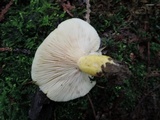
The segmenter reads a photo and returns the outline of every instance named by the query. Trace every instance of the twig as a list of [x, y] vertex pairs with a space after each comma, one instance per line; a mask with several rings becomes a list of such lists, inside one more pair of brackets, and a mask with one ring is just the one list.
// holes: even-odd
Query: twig
[[12, 51], [12, 49], [8, 47], [3, 47], [5, 48], [0, 48], [0, 52], [8, 51]]
[[146, 4], [146, 6], [152, 7], [157, 6], [155, 7], [160, 7], [160, 4]]
[[105, 87], [98, 85], [96, 85], [98, 88], [105, 89]]
[[5, 52], [6, 51], [19, 53], [28, 54], [28, 55], [32, 53], [31, 52], [29, 49], [23, 49], [17, 48], [13, 49], [8, 47], [2, 47], [1, 49], [0, 47], [0, 52]]
[[95, 120], [98, 120], [96, 118], [96, 114], [94, 106], [92, 101], [88, 93], [87, 95], [88, 99], [90, 103], [93, 113]]
[[54, 109], [54, 116], [53, 120], [57, 120], [56, 117], [56, 113]]
[[[149, 68], [150, 64], [150, 41], [148, 39], [147, 48], [147, 66], [148, 64], [147, 68], [148, 74], [150, 71], [150, 66]], [[144, 29], [147, 33], [149, 29], [149, 25], [148, 21], [147, 21], [146, 21], [145, 21], [144, 25]], [[148, 20], [148, 16], [147, 15], [147, 19]], [[146, 37], [145, 39], [147, 39]]]
[[147, 74], [146, 78], [153, 77], [160, 77], [160, 71], [158, 71], [154, 70], [156, 71], [151, 71], [151, 72]]
[[90, 23], [90, 11], [91, 13], [90, 6], [90, 1], [88, 0], [86, 0], [86, 16], [85, 17], [87, 22]]
[[10, 1], [1, 12], [0, 15], [0, 21], [4, 19], [4, 15], [6, 14], [10, 7], [13, 3], [13, 0], [10, 0]]

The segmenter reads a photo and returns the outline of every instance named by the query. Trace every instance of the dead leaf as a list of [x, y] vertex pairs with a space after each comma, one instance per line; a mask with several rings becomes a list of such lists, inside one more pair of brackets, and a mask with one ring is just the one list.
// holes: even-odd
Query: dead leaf
[[62, 6], [64, 11], [68, 13], [72, 18], [73, 16], [73, 15], [70, 11], [76, 7], [74, 6], [72, 6], [70, 2], [71, 1], [66, 0], [62, 0], [61, 3]]
[[134, 53], [130, 53], [130, 57], [131, 61], [135, 61], [136, 56], [135, 55]]

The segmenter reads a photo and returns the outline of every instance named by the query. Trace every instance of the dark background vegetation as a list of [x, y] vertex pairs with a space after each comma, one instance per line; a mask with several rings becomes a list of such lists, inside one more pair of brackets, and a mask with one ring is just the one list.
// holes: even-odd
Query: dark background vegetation
[[[93, 119], [102, 120], [160, 120], [160, 4], [159, 0], [90, 0], [91, 7], [90, 20], [102, 39], [102, 45], [106, 47], [105, 54], [110, 56], [127, 64], [132, 73], [131, 77], [121, 80], [113, 76], [109, 77], [95, 78], [97, 81], [97, 85], [90, 91], [89, 95], [72, 101], [61, 103], [56, 103], [55, 109], [51, 112], [52, 116], [51, 120], [95, 120]], [[0, 11], [1, 9], [0, 18], [0, 120], [28, 120], [28, 112], [30, 108], [32, 99], [37, 88], [38, 87], [31, 82], [31, 66], [34, 55], [37, 48], [47, 35], [53, 30], [54, 30], [59, 23], [69, 18], [76, 17], [83, 19], [86, 13], [86, 7], [85, 0], [71, 0], [67, 2], [51, 0], [0, 0]]]

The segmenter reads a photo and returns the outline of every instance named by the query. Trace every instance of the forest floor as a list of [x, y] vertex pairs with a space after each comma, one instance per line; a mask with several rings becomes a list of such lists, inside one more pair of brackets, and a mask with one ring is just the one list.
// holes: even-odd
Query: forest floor
[[[121, 61], [126, 64], [132, 73], [130, 77], [125, 78], [112, 75], [100, 78], [94, 78], [97, 82], [96, 86], [91, 90], [89, 94], [83, 97], [67, 102], [60, 103], [56, 102], [49, 103], [54, 108], [50, 112], [46, 111], [40, 112], [35, 111], [31, 114], [37, 114], [43, 116], [50, 114], [49, 120], [129, 120], [160, 120], [160, 4], [159, 0], [101, 0], [90, 0], [89, 5], [86, 0], [23, 0], [1, 0], [0, 9], [0, 89], [0, 120], [29, 120], [29, 115], [28, 114], [31, 107], [31, 102], [38, 88], [32, 81], [31, 76], [31, 66], [34, 55], [37, 48], [47, 36], [52, 31], [56, 28], [58, 24], [67, 19], [77, 17], [86, 20], [96, 29], [102, 41], [102, 46], [106, 46], [102, 54], [108, 55], [117, 60]], [[44, 107], [48, 105], [48, 103], [44, 103]], [[40, 118], [43, 120], [47, 120], [47, 118]]]

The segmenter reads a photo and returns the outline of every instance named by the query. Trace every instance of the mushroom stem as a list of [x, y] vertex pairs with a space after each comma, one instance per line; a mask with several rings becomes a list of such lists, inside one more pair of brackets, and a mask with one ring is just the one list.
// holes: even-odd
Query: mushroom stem
[[107, 63], [112, 64], [116, 65], [115, 64], [112, 58], [108, 56], [100, 55], [87, 55], [89, 56], [84, 56], [79, 59], [78, 63], [79, 69], [83, 72], [93, 76], [101, 76], [103, 74], [102, 67], [103, 66], [105, 67]]

